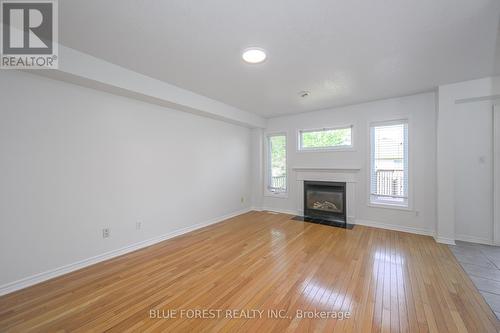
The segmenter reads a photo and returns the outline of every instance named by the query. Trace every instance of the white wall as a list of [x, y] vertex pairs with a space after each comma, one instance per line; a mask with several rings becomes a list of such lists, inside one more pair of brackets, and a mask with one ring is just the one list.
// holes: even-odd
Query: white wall
[[[434, 233], [436, 221], [436, 101], [434, 92], [374, 102], [333, 109], [306, 113], [292, 116], [273, 118], [268, 121], [267, 133], [278, 132], [286, 132], [288, 139], [288, 153], [289, 194], [287, 199], [263, 196], [263, 209], [279, 210], [297, 213], [298, 204], [297, 195], [298, 187], [292, 167], [348, 167], [361, 168], [360, 180], [356, 188], [356, 218], [364, 223], [429, 234]], [[413, 208], [408, 211], [383, 208], [368, 207], [369, 122], [399, 119], [409, 119], [410, 141], [410, 194]], [[297, 133], [299, 129], [311, 129], [353, 124], [354, 151], [342, 152], [297, 152]]]
[[497, 243], [500, 238], [500, 98], [495, 101], [494, 110], [494, 130], [493, 159], [493, 170], [494, 185], [493, 192], [494, 196], [493, 205], [493, 226], [493, 237], [494, 243]]
[[[438, 122], [438, 155], [437, 166], [438, 194], [437, 207], [438, 211], [437, 226], [437, 240], [448, 243], [454, 243], [455, 239], [486, 243], [495, 243], [500, 244], [500, 227], [494, 233], [493, 216], [492, 162], [493, 158], [492, 146], [493, 138], [492, 109], [493, 101], [500, 97], [500, 77], [489, 77], [481, 79], [440, 86], [438, 97], [439, 101]], [[463, 137], [465, 128], [467, 128], [467, 138]], [[466, 211], [466, 206], [471, 206], [471, 211]], [[474, 197], [470, 197], [470, 191], [474, 191]]]
[[491, 243], [493, 232], [493, 203], [492, 199], [493, 187], [493, 128], [492, 121], [493, 117], [491, 101], [477, 101], [477, 102], [457, 104], [454, 115], [455, 133], [455, 142], [454, 159], [455, 171], [454, 175], [455, 181], [455, 239], [465, 240], [484, 243]]
[[252, 184], [251, 188], [252, 192], [252, 203], [253, 207], [257, 209], [262, 206], [262, 190], [264, 185], [263, 172], [263, 129], [259, 128], [253, 128], [252, 131], [252, 172]]
[[[1, 71], [0, 84], [0, 286], [14, 281], [145, 240], [248, 208], [251, 200], [251, 150], [250, 129], [54, 80], [17, 71]], [[101, 230], [105, 227], [111, 228], [111, 237], [103, 240]], [[142, 230], [136, 230], [137, 220], [142, 221]]]

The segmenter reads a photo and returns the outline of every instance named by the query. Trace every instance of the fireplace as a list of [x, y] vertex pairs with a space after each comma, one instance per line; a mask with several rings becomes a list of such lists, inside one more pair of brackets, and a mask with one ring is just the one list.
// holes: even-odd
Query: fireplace
[[304, 217], [307, 218], [318, 221], [319, 223], [347, 227], [346, 212], [346, 182], [304, 181]]

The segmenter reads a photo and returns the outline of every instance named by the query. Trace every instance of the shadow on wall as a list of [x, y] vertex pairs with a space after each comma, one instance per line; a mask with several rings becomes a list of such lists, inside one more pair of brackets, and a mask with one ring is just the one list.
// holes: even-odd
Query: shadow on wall
[[[495, 50], [493, 66], [493, 72], [495, 76], [500, 76], [500, 17], [497, 24], [497, 26], [496, 45]], [[500, 79], [496, 78], [492, 80], [491, 93], [492, 97], [496, 98], [496, 102], [500, 101]]]
[[[500, 75], [500, 17], [499, 20], [497, 27], [496, 47], [495, 51], [494, 60], [494, 68], [493, 68], [495, 75]], [[497, 91], [500, 87], [498, 86], [493, 86], [494, 90], [492, 91]], [[500, 85], [497, 81], [495, 81], [494, 85]]]
[[[495, 52], [495, 60], [493, 64], [494, 68], [493, 68], [495, 75], [500, 75], [500, 18], [498, 19], [497, 32], [497, 38]], [[493, 91], [499, 91], [500, 89], [500, 82], [497, 80], [494, 81]]]

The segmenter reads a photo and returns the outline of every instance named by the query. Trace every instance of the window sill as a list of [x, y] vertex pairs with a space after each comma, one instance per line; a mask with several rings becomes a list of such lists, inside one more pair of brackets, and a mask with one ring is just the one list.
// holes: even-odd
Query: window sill
[[413, 211], [412, 207], [394, 204], [382, 203], [377, 203], [371, 202], [367, 204], [369, 205], [368, 206], [372, 208], [395, 209], [394, 210], [408, 211], [409, 212]]
[[273, 192], [265, 191], [264, 194], [265, 197], [271, 197], [276, 198], [287, 199], [288, 197], [288, 192]]
[[316, 148], [304, 149], [298, 148], [297, 151], [299, 153], [320, 153], [339, 152], [353, 152], [357, 151], [351, 146], [349, 147], [329, 148]]

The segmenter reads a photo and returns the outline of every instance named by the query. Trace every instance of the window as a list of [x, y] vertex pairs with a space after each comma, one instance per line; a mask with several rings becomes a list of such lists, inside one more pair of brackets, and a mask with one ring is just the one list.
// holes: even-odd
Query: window
[[268, 136], [268, 168], [267, 172], [268, 176], [267, 187], [268, 191], [276, 194], [286, 192], [287, 188], [287, 174], [286, 151], [286, 135], [282, 134]]
[[301, 130], [299, 133], [299, 150], [317, 150], [340, 149], [345, 149], [352, 148], [352, 126], [348, 127], [342, 128], [336, 128], [313, 130]]
[[370, 131], [371, 144], [370, 201], [373, 204], [383, 204], [408, 207], [408, 125], [407, 121], [395, 121], [371, 126]]

